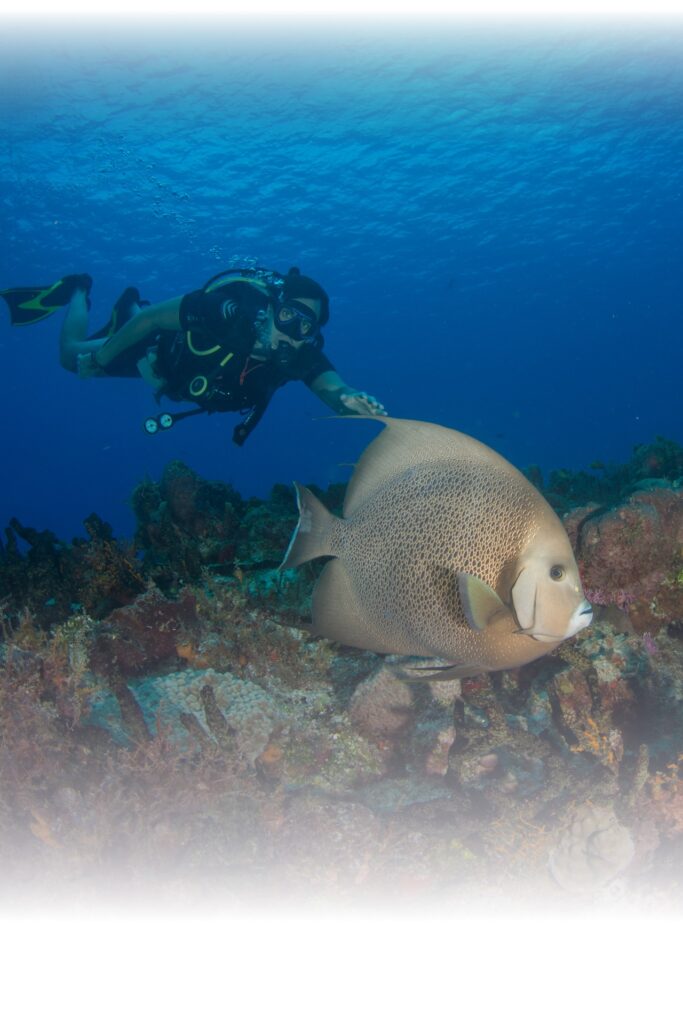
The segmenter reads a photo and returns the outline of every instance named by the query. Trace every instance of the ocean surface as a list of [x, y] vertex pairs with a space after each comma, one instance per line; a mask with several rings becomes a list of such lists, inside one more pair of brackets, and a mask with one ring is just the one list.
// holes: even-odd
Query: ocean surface
[[[122, 288], [134, 283], [151, 302], [192, 291], [225, 267], [256, 263], [285, 271], [293, 264], [322, 283], [332, 298], [325, 350], [347, 382], [380, 398], [391, 414], [441, 423], [474, 435], [520, 466], [587, 468], [592, 461], [627, 462], [634, 445], [663, 435], [683, 443], [681, 259], [683, 232], [683, 26], [416, 26], [275, 26], [264, 23], [247, 29], [233, 24], [165, 29], [159, 24], [103, 26], [89, 34], [65, 25], [37, 31], [4, 25], [0, 45], [0, 287], [49, 283], [67, 273], [88, 272], [94, 277], [92, 328], [102, 325]], [[142, 421], [158, 410], [151, 390], [140, 381], [80, 380], [60, 369], [56, 352], [61, 313], [31, 328], [13, 329], [3, 303], [0, 312], [3, 451], [0, 530], [16, 515], [24, 525], [52, 529], [65, 539], [83, 533], [82, 520], [95, 510], [125, 536], [135, 529], [127, 498], [137, 483], [179, 458], [203, 476], [233, 483], [243, 495], [267, 496], [273, 484], [298, 479], [323, 485], [345, 479], [374, 426], [325, 418], [329, 411], [299, 382], [279, 391], [264, 419], [242, 450], [230, 442], [236, 414], [196, 417], [155, 438], [144, 435]]]

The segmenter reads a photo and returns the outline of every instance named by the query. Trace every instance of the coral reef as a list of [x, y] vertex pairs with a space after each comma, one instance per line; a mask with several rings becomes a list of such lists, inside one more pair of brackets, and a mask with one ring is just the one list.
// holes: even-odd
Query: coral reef
[[[40, 531], [24, 526], [14, 517], [5, 531], [6, 544], [0, 543], [0, 609], [4, 609], [5, 621], [16, 622], [21, 613], [28, 611], [34, 620], [46, 627], [63, 621], [68, 615], [81, 608], [94, 617], [104, 617], [113, 609], [127, 604], [146, 588], [130, 544], [114, 540], [111, 527], [93, 513], [84, 522], [88, 539], [75, 539], [70, 545], [60, 541], [51, 531]], [[29, 548], [25, 554], [20, 549], [19, 539]]]
[[142, 565], [144, 571], [162, 590], [171, 591], [198, 577], [203, 568], [231, 571], [235, 556], [235, 535], [244, 507], [244, 502], [233, 488], [222, 483], [204, 481], [186, 465], [176, 459], [166, 467], [159, 484], [146, 480], [134, 490], [131, 502], [137, 521], [135, 544], [143, 552]]
[[552, 875], [564, 889], [574, 892], [592, 891], [610, 882], [628, 868], [634, 857], [635, 847], [631, 834], [628, 829], [619, 824], [613, 808], [586, 804], [576, 810], [564, 830], [559, 833], [557, 844], [550, 852], [549, 863]]
[[[136, 548], [117, 541], [97, 516], [86, 522], [87, 537], [69, 545], [12, 521], [0, 557], [3, 627], [0, 648], [0, 870], [7, 892], [39, 891], [41, 885], [95, 890], [110, 882], [151, 891], [217, 896], [276, 891], [306, 901], [317, 891], [352, 897], [464, 899], [483, 892], [555, 899], [571, 908], [608, 897], [683, 908], [683, 493], [678, 486], [651, 486], [650, 476], [680, 474], [679, 448], [662, 440], [638, 450], [624, 471], [602, 471], [601, 498], [579, 480], [564, 490], [583, 501], [565, 520], [598, 614], [592, 626], [545, 658], [516, 670], [429, 685], [404, 674], [401, 660], [338, 647], [306, 632], [308, 601], [315, 569], [276, 572], [296, 514], [292, 493], [278, 486], [268, 501], [243, 501], [230, 487], [204, 482], [180, 462], [171, 463], [158, 484], [146, 480], [135, 491]], [[617, 494], [615, 507], [601, 505], [606, 494]]]
[[636, 492], [617, 507], [601, 513], [596, 511], [579, 518], [576, 512], [568, 524], [568, 532], [574, 535], [579, 566], [588, 598], [593, 604], [601, 606], [613, 605], [625, 612], [633, 626], [641, 632], [655, 632], [663, 625], [683, 620], [683, 489], [658, 489]]
[[116, 610], [94, 630], [89, 655], [89, 662], [92, 670], [105, 678], [126, 678], [137, 677], [162, 665], [177, 662], [180, 656], [178, 652], [189, 635], [196, 620], [196, 600], [190, 592], [185, 592], [177, 601], [166, 600], [159, 591], [150, 590], [128, 606]]
[[658, 436], [653, 443], [635, 446], [631, 460], [625, 464], [607, 464], [597, 461], [590, 466], [591, 472], [561, 469], [550, 473], [548, 485], [544, 488], [542, 475], [538, 467], [532, 466], [525, 472], [529, 478], [545, 495], [558, 512], [563, 513], [576, 507], [591, 504], [606, 506], [617, 504], [639, 489], [650, 489], [654, 486], [674, 487], [680, 486], [683, 479], [683, 447], [671, 440]]

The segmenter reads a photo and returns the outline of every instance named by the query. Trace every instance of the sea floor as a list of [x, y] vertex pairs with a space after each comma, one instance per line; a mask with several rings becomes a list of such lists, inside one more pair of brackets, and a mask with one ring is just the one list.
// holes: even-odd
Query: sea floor
[[[291, 489], [276, 487], [269, 501], [244, 501], [229, 486], [204, 481], [180, 462], [170, 463], [160, 483], [143, 482], [130, 499], [139, 524], [134, 544], [116, 541], [106, 523], [93, 514], [85, 523], [88, 539], [69, 544], [12, 520], [0, 559], [0, 905], [155, 901], [209, 907], [259, 904], [311, 907], [327, 904], [457, 908], [621, 909], [680, 913], [683, 900], [683, 451], [663, 440], [635, 452], [633, 463], [603, 476], [556, 475], [549, 496], [561, 511], [595, 615], [592, 625], [548, 655], [518, 669], [430, 685], [399, 660], [336, 645], [311, 635], [307, 626], [315, 569], [276, 571], [297, 516]], [[328, 506], [340, 508], [343, 487], [325, 495]], [[667, 478], [651, 480], [653, 466]]]
[[[200, 614], [179, 644], [173, 670], [107, 679], [92, 670], [104, 645], [123, 638], [81, 616], [65, 650], [54, 636], [17, 636], [3, 647], [0, 818], [0, 899], [5, 906], [144, 902], [202, 907], [376, 905], [490, 912], [515, 909], [681, 911], [683, 907], [683, 733], [681, 715], [683, 641], [663, 633], [651, 654], [639, 639], [600, 621], [556, 655], [519, 670], [445, 684], [406, 683], [393, 660], [330, 646], [250, 605], [237, 581], [214, 581], [212, 621]], [[137, 603], [141, 620], [165, 599], [148, 594]]]

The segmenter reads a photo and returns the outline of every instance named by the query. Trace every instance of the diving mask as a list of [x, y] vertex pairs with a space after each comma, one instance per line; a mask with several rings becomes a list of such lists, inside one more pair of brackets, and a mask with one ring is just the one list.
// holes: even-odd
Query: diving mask
[[318, 333], [319, 326], [318, 319], [310, 308], [301, 302], [292, 299], [275, 305], [274, 312], [274, 320], [277, 330], [296, 341], [313, 341]]

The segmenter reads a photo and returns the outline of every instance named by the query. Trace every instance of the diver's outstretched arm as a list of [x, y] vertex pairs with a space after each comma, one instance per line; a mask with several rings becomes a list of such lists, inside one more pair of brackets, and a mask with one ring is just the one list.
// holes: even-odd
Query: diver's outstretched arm
[[386, 409], [377, 399], [365, 392], [359, 391], [347, 385], [335, 370], [326, 370], [312, 381], [309, 386], [311, 391], [335, 412], [344, 415], [352, 414], [359, 415], [387, 415]]

